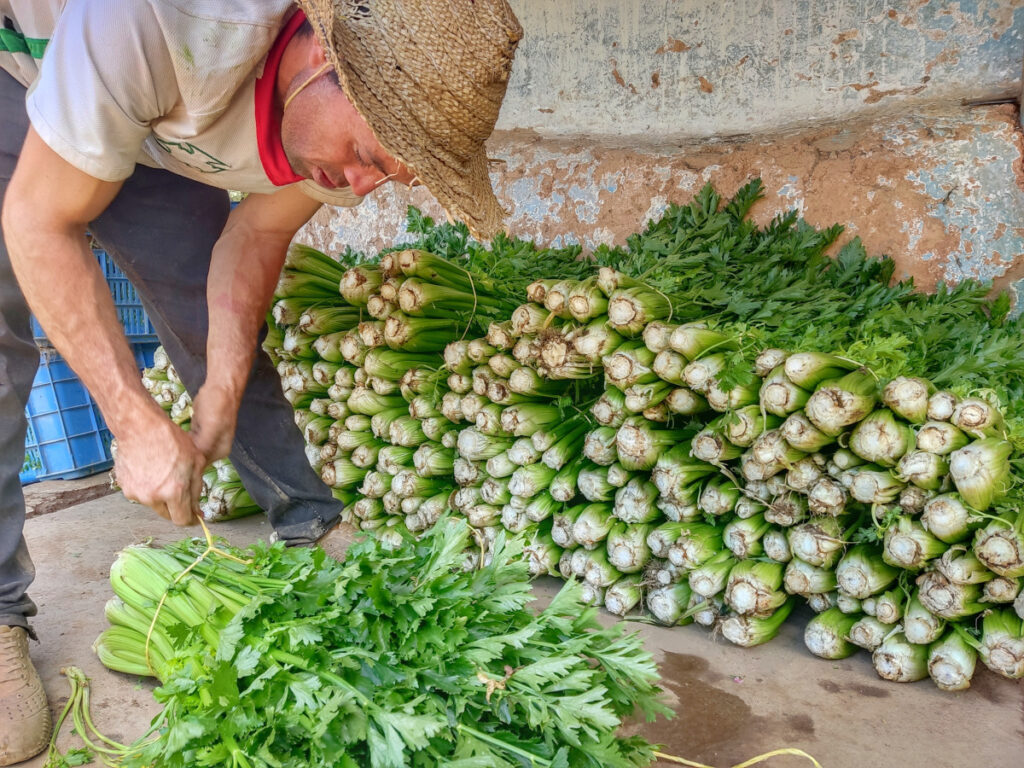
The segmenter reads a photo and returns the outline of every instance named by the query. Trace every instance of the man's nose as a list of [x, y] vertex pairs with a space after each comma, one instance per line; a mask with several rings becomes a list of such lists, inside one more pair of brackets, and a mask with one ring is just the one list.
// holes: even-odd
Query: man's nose
[[353, 193], [360, 195], [365, 195], [390, 180], [393, 176], [384, 173], [376, 168], [369, 168], [359, 165], [354, 165], [344, 169], [345, 176]]

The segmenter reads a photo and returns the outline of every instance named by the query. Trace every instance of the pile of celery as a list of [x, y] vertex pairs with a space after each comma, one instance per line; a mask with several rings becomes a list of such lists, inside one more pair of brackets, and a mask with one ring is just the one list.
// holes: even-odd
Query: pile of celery
[[349, 549], [344, 564], [335, 563], [320, 550], [260, 545], [244, 552], [226, 547], [211, 551], [204, 540], [187, 540], [162, 548], [135, 545], [121, 552], [109, 574], [115, 594], [105, 609], [111, 625], [94, 644], [101, 661], [112, 669], [160, 679], [155, 696], [165, 707], [147, 734], [126, 746], [96, 734], [87, 713], [75, 710], [76, 730], [106, 765], [131, 766], [267, 768], [394, 768], [432, 765], [639, 768], [653, 762], [652, 746], [640, 737], [618, 735], [623, 720], [641, 712], [649, 718], [671, 714], [661, 702], [656, 666], [635, 633], [625, 634], [621, 625], [605, 628], [581, 601], [579, 585], [568, 585], [541, 611], [528, 610], [531, 595], [520, 542], [495, 539], [492, 566], [468, 572], [461, 567], [470, 532], [465, 522], [448, 518], [420, 539], [389, 550], [371, 537]]
[[881, 677], [901, 682], [930, 677], [946, 690], [968, 686], [977, 658], [1000, 675], [1024, 677], [1024, 526], [1017, 477], [1024, 440], [1024, 362], [1020, 321], [1008, 319], [1009, 300], [969, 281], [925, 295], [907, 281], [893, 282], [891, 260], [868, 258], [857, 240], [828, 256], [841, 229], [814, 230], [790, 213], [760, 229], [746, 218], [761, 189], [754, 181], [724, 205], [709, 187], [688, 206], [674, 206], [621, 249], [599, 248], [588, 263], [500, 239], [487, 248], [467, 241], [460, 229], [416, 221], [419, 242], [349, 268], [309, 249], [294, 249], [281, 283], [265, 348], [277, 362], [313, 464], [345, 505], [348, 519], [393, 541], [428, 529], [448, 508], [466, 517], [477, 544], [466, 563], [488, 562], [488, 548], [500, 529], [523, 535], [530, 573], [578, 577], [590, 601], [621, 615], [647, 608], [660, 623], [712, 626], [732, 642], [748, 647], [771, 639], [800, 600], [818, 612], [805, 633], [810, 651], [834, 659], [867, 648]]

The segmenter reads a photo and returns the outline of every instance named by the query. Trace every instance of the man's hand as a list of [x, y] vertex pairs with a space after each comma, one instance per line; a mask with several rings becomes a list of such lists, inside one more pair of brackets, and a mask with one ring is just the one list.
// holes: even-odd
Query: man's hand
[[204, 455], [207, 463], [226, 457], [230, 452], [236, 426], [239, 401], [229, 390], [210, 382], [202, 386], [193, 402], [193, 410], [190, 435], [198, 451]]
[[154, 413], [140, 414], [133, 428], [119, 435], [115, 471], [117, 480], [126, 498], [150, 506], [161, 516], [181, 526], [195, 524], [199, 514], [198, 504], [202, 488], [202, 475], [206, 465], [205, 456], [197, 448], [189, 434], [167, 419], [161, 410]]

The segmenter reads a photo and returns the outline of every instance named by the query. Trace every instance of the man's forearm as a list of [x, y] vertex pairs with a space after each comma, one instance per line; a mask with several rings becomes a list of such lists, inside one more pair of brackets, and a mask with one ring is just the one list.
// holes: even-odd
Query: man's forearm
[[97, 402], [112, 432], [118, 437], [133, 428], [140, 409], [149, 412], [155, 405], [142, 386], [134, 357], [125, 337], [106, 281], [88, 246], [83, 232], [77, 234], [45, 232], [15, 225], [4, 231], [12, 263], [25, 297], [50, 340], [80, 377]]
[[209, 318], [209, 333], [207, 345], [207, 386], [221, 390], [231, 401], [240, 402], [256, 352], [256, 339], [265, 319], [290, 242], [300, 227], [313, 215], [320, 205], [293, 188], [287, 188], [272, 195], [250, 195], [232, 213], [222, 235], [213, 250], [207, 291]]
[[205, 385], [223, 389], [238, 403], [245, 388], [256, 351], [256, 341], [266, 315], [288, 247], [288, 240], [256, 237], [240, 229], [228, 229], [213, 250], [207, 292], [209, 319], [209, 332], [207, 344], [208, 367]]
[[112, 432], [119, 437], [159, 410], [143, 389], [136, 365], [120, 325], [109, 290], [84, 237], [87, 223], [100, 214], [120, 190], [120, 182], [105, 182], [78, 171], [50, 149], [30, 127], [16, 169], [6, 193], [2, 211], [3, 233], [16, 277], [32, 309], [57, 349], [63, 354], [97, 400]]

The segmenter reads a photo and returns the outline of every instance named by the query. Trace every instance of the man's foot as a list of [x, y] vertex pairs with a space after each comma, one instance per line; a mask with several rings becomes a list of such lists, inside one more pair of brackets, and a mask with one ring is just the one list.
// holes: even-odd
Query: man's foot
[[340, 521], [315, 543], [321, 547], [328, 556], [338, 562], [342, 562], [349, 547], [358, 540], [361, 533], [357, 527], [342, 521]]
[[[358, 538], [361, 532], [357, 527], [339, 520], [334, 526], [330, 528], [313, 542], [309, 539], [287, 539], [288, 546], [302, 546], [306, 547], [315, 546], [321, 547], [329, 557], [339, 562], [343, 561], [346, 551]], [[281, 538], [276, 530], [269, 536], [269, 541], [272, 545]]]
[[26, 760], [42, 752], [48, 745], [52, 724], [46, 696], [41, 680], [29, 656], [27, 631], [20, 627], [0, 626], [0, 766], [9, 766]]

